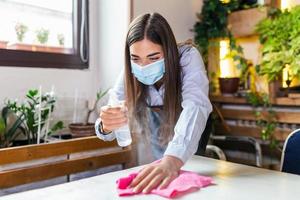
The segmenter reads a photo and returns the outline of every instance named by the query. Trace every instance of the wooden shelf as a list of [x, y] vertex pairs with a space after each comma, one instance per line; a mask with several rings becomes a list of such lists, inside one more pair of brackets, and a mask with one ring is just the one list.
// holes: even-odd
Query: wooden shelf
[[[218, 135], [222, 135], [241, 136], [251, 136], [255, 138], [261, 138], [261, 128], [257, 127], [258, 126], [253, 127], [249, 127], [236, 125], [228, 125], [228, 127], [230, 130], [231, 131], [226, 131], [222, 125], [218, 123], [217, 123], [215, 129], [216, 127], [216, 134]], [[280, 141], [284, 141], [292, 131], [291, 129], [286, 129], [276, 128], [274, 132], [274, 138]]]
[[[219, 103], [236, 104], [249, 104], [246, 100], [245, 98], [239, 97], [229, 96], [215, 95], [211, 95], [210, 98], [211, 101], [215, 103]], [[278, 97], [273, 100], [272, 104], [278, 106], [300, 106], [300, 98], [294, 98], [282, 97]]]
[[212, 95], [209, 97], [212, 102], [217, 103], [222, 103], [239, 104], [248, 104], [245, 98], [230, 96], [214, 95]]

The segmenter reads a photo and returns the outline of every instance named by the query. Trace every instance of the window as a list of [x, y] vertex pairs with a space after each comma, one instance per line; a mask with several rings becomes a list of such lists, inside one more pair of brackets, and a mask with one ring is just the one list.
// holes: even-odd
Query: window
[[88, 65], [88, 10], [87, 0], [53, 0], [49, 1], [33, 0], [0, 0], [0, 66], [19, 66], [57, 68], [86, 68]]

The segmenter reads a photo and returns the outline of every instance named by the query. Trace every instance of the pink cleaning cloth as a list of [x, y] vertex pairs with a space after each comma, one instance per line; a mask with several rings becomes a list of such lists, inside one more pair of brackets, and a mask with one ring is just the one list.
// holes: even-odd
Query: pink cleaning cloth
[[[201, 176], [198, 174], [193, 172], [181, 170], [178, 177], [171, 182], [165, 189], [153, 189], [150, 193], [150, 194], [154, 194], [162, 196], [168, 198], [174, 198], [199, 189], [203, 187], [205, 187], [211, 185], [213, 181], [211, 177]], [[132, 173], [125, 177], [121, 178], [117, 180], [117, 187], [119, 196], [127, 196], [134, 195], [137, 193], [133, 192], [133, 188], [128, 188], [128, 187], [132, 181], [138, 174], [139, 173]]]

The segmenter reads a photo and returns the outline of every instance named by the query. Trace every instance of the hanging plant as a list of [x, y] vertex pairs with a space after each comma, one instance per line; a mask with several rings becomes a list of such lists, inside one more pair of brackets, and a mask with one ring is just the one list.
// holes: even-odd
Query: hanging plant
[[256, 124], [261, 130], [260, 134], [262, 139], [262, 140], [271, 142], [270, 143], [270, 147], [273, 148], [277, 148], [279, 144], [279, 143], [274, 136], [274, 132], [277, 126], [276, 112], [273, 108], [271, 103], [270, 102], [269, 95], [265, 93], [253, 92], [251, 92], [246, 95], [246, 98], [247, 102], [251, 104], [255, 118]]
[[221, 38], [225, 38], [229, 37], [229, 32], [227, 28], [228, 15], [234, 11], [251, 8], [257, 6], [256, 1], [228, 0], [203, 0], [203, 6], [201, 12], [197, 14], [198, 21], [194, 24], [193, 32], [195, 32], [195, 37], [194, 39], [205, 61], [207, 64], [208, 46], [211, 45], [220, 45], [210, 41], [213, 39]]
[[227, 18], [230, 11], [229, 4], [224, 3], [219, 0], [204, 0], [202, 9], [201, 13], [197, 14], [198, 22], [194, 25], [195, 39], [194, 37], [195, 42], [198, 46], [201, 53], [205, 61], [207, 62], [208, 47], [211, 39], [218, 38], [222, 38], [227, 37]]
[[[243, 56], [243, 50], [241, 46], [237, 44], [236, 40], [227, 28], [227, 21], [228, 15], [232, 12], [240, 9], [249, 8], [257, 6], [253, 1], [250, 5], [244, 2], [246, 1], [231, 1], [209, 0], [204, 0], [201, 13], [197, 15], [199, 21], [194, 26], [195, 38], [195, 42], [198, 46], [206, 63], [207, 63], [208, 49], [209, 46], [219, 46], [219, 43], [213, 42], [213, 39], [224, 38], [228, 38], [230, 51], [226, 57], [233, 59], [235, 65], [240, 71], [240, 77], [242, 82], [245, 82], [249, 73], [249, 68], [252, 63]], [[247, 102], [251, 104], [256, 121], [256, 125], [261, 128], [261, 138], [270, 142], [270, 147], [278, 147], [278, 141], [272, 136], [277, 125], [276, 120], [276, 113], [272, 107], [268, 96], [269, 95], [255, 92], [251, 92], [246, 95]], [[267, 27], [261, 29], [266, 35], [261, 37], [261, 41], [266, 41], [270, 34], [270, 29], [267, 25], [271, 24], [271, 21], [267, 21], [264, 26]], [[274, 18], [278, 13], [277, 9], [269, 9], [269, 16]], [[294, 47], [298, 46], [300, 49], [300, 43], [295, 43]], [[212, 74], [215, 78], [216, 75], [213, 71]], [[300, 32], [300, 27], [296, 33]], [[297, 23], [300, 23], [299, 19]]]
[[248, 76], [249, 72], [249, 66], [251, 65], [251, 61], [250, 61], [243, 56], [243, 48], [239, 45], [237, 43], [235, 38], [233, 37], [231, 33], [229, 33], [229, 46], [230, 50], [228, 55], [227, 56], [233, 59], [234, 62], [238, 70], [240, 70], [240, 75], [241, 81], [243, 84], [246, 80]]
[[[203, 59], [206, 64], [208, 63], [208, 46], [215, 46], [220, 47], [218, 40], [216, 41], [213, 39], [225, 38], [229, 38], [230, 44], [230, 53], [225, 57], [232, 58], [236, 67], [240, 70], [241, 74], [240, 78], [242, 83], [245, 82], [248, 75], [249, 64], [250, 62], [244, 58], [243, 54], [243, 50], [241, 46], [237, 44], [235, 39], [232, 35], [227, 27], [228, 15], [233, 11], [248, 8], [255, 7], [257, 2], [251, 1], [247, 1], [233, 0], [229, 1], [211, 0], [204, 0], [202, 9], [201, 13], [197, 15], [199, 20], [194, 26], [195, 37], [194, 39], [202, 55]], [[216, 83], [212, 82], [210, 87], [211, 91], [215, 91], [215, 84]], [[215, 76], [215, 74], [208, 74], [213, 80], [212, 75]]]

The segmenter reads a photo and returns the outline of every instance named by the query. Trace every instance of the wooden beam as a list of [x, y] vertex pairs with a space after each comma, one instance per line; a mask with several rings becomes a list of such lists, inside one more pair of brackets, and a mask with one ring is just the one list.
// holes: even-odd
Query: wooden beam
[[[230, 129], [230, 132], [226, 131], [226, 130], [221, 124], [217, 124], [216, 127], [216, 135], [224, 135], [243, 136], [250, 136], [252, 137], [261, 139], [261, 128], [257, 127], [236, 126], [232, 125], [228, 125]], [[274, 134], [275, 139], [281, 141], [285, 141], [285, 140], [292, 131], [293, 130], [285, 130], [278, 128], [276, 128], [273, 134]]]
[[214, 95], [212, 95], [209, 97], [211, 101], [216, 103], [237, 104], [248, 104], [245, 98], [230, 96]]
[[[222, 109], [224, 108], [220, 109], [220, 110], [222, 114], [225, 119], [242, 120], [253, 120], [253, 121], [257, 120], [252, 110], [247, 110], [227, 109]], [[275, 115], [276, 121], [277, 122], [282, 123], [286, 123], [299, 124], [300, 122], [300, 112], [292, 112], [276, 111]], [[268, 113], [265, 111], [264, 110], [261, 114], [261, 119], [267, 119]]]
[[87, 137], [61, 141], [53, 143], [49, 143], [29, 145], [18, 147], [0, 149], [0, 164], [8, 164], [27, 161], [32, 160], [53, 157], [51, 156], [56, 156], [80, 152], [92, 150], [109, 148], [112, 147], [119, 147], [115, 141], [111, 142], [105, 142], [101, 140], [95, 136], [90, 136], [92, 137]]
[[[241, 104], [250, 105], [246, 100], [244, 97], [226, 96], [218, 95], [210, 95], [210, 100], [215, 103], [230, 104]], [[270, 102], [275, 106], [300, 106], [300, 98], [294, 98], [282, 97], [278, 97], [274, 99]]]
[[274, 99], [272, 103], [275, 105], [279, 105], [292, 106], [300, 106], [300, 98], [296, 98], [280, 97], [276, 97], [278, 98]]
[[0, 172], [0, 188], [6, 188], [28, 183], [45, 180], [57, 177], [80, 172], [85, 171], [97, 169], [102, 167], [109, 166], [117, 164], [124, 164], [129, 162], [131, 154], [130, 153], [130, 149], [109, 153], [97, 156], [83, 158], [73, 159], [65, 161], [61, 161], [54, 163], [45, 164], [37, 166], [28, 167], [20, 169], [9, 170]]

